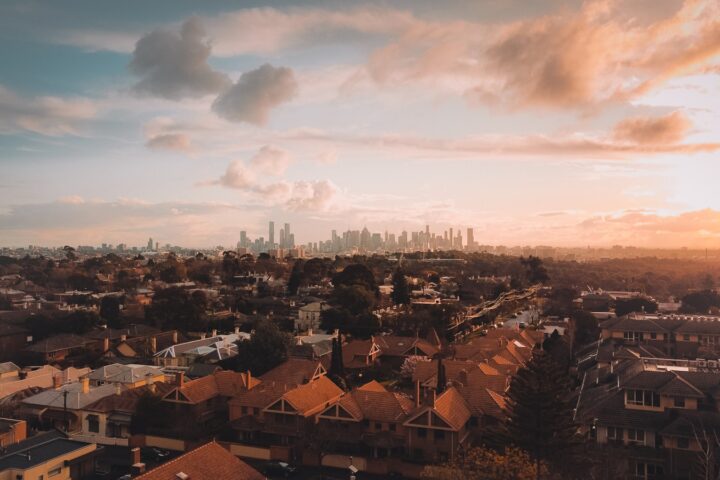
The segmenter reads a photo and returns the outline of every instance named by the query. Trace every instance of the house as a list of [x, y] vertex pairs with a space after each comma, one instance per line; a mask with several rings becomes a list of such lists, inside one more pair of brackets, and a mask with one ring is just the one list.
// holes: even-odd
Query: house
[[0, 480], [37, 479], [80, 480], [93, 477], [95, 473], [95, 457], [99, 452], [95, 444], [75, 441], [68, 438], [63, 434], [57, 431], [49, 431], [24, 440], [8, 447], [0, 455]]
[[442, 461], [452, 458], [462, 449], [468, 445], [470, 436], [469, 423], [472, 415], [469, 407], [464, 399], [457, 389], [450, 387], [438, 396], [432, 395], [426, 405], [422, 405], [412, 413], [403, 425], [407, 428], [407, 446], [409, 454], [416, 458], [431, 461]]
[[234, 334], [224, 335], [213, 335], [209, 337], [173, 345], [157, 352], [153, 357], [156, 365], [163, 366], [188, 366], [193, 363], [200, 357], [204, 357], [210, 361], [219, 361], [237, 355], [237, 347], [235, 342], [248, 339], [250, 334], [239, 332]]
[[372, 381], [342, 396], [318, 414], [318, 436], [331, 444], [332, 451], [381, 458], [389, 456], [400, 456], [405, 453], [407, 432], [403, 423], [416, 406], [414, 401], [404, 395], [389, 391], [376, 381]]
[[323, 312], [331, 309], [330, 305], [324, 302], [313, 302], [298, 308], [298, 316], [295, 322], [295, 331], [318, 330], [320, 327], [321, 317]]
[[89, 378], [85, 376], [78, 382], [63, 385], [36, 394], [24, 399], [21, 403], [24, 417], [32, 424], [61, 429], [70, 432], [78, 432], [83, 431], [84, 427], [83, 423], [87, 421], [87, 416], [84, 411], [85, 407], [97, 400], [116, 393], [122, 388], [118, 385], [107, 384], [99, 386], [91, 386]]
[[6, 418], [0, 418], [0, 449], [3, 449], [11, 445], [19, 443], [27, 438], [27, 425], [25, 421], [16, 419]]
[[353, 340], [342, 346], [343, 363], [345, 368], [351, 370], [358, 370], [370, 368], [375, 366], [382, 352], [380, 345], [376, 340], [374, 336], [367, 340]]
[[668, 475], [674, 478], [685, 476], [695, 465], [706, 434], [710, 439], [720, 434], [720, 413], [717, 406], [720, 399], [720, 371], [715, 367], [709, 368], [705, 360], [681, 360], [650, 358], [621, 358], [611, 362], [609, 366], [599, 366], [586, 372], [577, 408], [576, 421], [581, 424], [590, 439], [609, 451], [626, 472], [642, 475]]
[[321, 361], [298, 358], [290, 358], [287, 360], [259, 377], [264, 382], [273, 382], [281, 384], [296, 386], [314, 381], [327, 374], [327, 371]]
[[209, 442], [167, 462], [153, 469], [134, 477], [135, 480], [198, 480], [202, 479], [225, 480], [265, 480], [265, 476], [261, 474], [217, 443]]
[[24, 390], [35, 389], [46, 389], [54, 386], [57, 387], [65, 383], [74, 382], [78, 380], [81, 376], [88, 374], [91, 370], [88, 368], [79, 369], [72, 367], [62, 370], [52, 366], [46, 365], [39, 367], [31, 367], [16, 371], [11, 367], [7, 367], [8, 363], [4, 363], [6, 369], [5, 373], [0, 376], [0, 399], [6, 398]]
[[71, 356], [80, 354], [87, 350], [88, 346], [95, 342], [93, 340], [73, 334], [58, 334], [39, 341], [24, 349], [47, 364], [64, 360]]
[[96, 386], [107, 384], [121, 384], [128, 388], [136, 388], [144, 385], [148, 383], [159, 382], [165, 382], [165, 374], [160, 368], [148, 365], [130, 364], [125, 365], [117, 363], [101, 367], [89, 373], [88, 375], [91, 385]]
[[135, 415], [140, 399], [147, 395], [161, 397], [174, 388], [173, 384], [161, 382], [157, 383], [152, 382], [132, 389], [116, 391], [114, 394], [106, 396], [87, 405], [83, 409], [83, 418], [81, 430], [75, 436], [96, 443], [115, 445], [128, 445], [121, 439], [128, 439], [131, 435], [130, 430], [133, 416]]

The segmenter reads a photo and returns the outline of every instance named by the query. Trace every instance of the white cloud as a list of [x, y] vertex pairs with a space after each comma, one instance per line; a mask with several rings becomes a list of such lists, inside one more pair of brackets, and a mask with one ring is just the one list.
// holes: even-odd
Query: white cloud
[[244, 122], [262, 126], [267, 123], [270, 111], [276, 107], [291, 100], [298, 94], [298, 84], [291, 68], [283, 67], [274, 67], [268, 64], [264, 64], [260, 68], [243, 73], [235, 84], [219, 96], [214, 102], [212, 108], [221, 117], [232, 122]]
[[87, 99], [69, 99], [51, 96], [29, 97], [23, 97], [0, 85], [0, 133], [11, 133], [21, 131], [26, 131], [49, 136], [78, 135], [82, 127], [97, 115], [97, 107], [93, 102]]
[[265, 145], [250, 159], [250, 166], [255, 170], [263, 174], [273, 176], [283, 176], [291, 161], [290, 154], [284, 150], [273, 146]]
[[155, 135], [147, 139], [146, 144], [148, 148], [159, 150], [167, 150], [181, 152], [189, 152], [193, 149], [190, 137], [189, 135], [180, 133], [171, 133], [167, 134], [161, 134]]

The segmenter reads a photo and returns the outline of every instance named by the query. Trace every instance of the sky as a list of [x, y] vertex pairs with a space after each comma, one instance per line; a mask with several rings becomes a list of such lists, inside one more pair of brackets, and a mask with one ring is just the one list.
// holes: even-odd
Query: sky
[[715, 0], [607, 0], [349, 1], [197, 2], [177, 0], [142, 1], [10, 1], [0, 3], [0, 246], [129, 244], [144, 245], [150, 236], [163, 243], [195, 247], [236, 244], [241, 229], [253, 237], [267, 234], [267, 220], [291, 224], [297, 243], [328, 239], [332, 230], [362, 229], [391, 232], [472, 227], [480, 244], [720, 248], [720, 3]]

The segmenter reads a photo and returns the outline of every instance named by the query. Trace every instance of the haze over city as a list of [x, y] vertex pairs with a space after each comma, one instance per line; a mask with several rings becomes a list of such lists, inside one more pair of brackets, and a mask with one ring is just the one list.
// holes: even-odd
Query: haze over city
[[543, 1], [466, 2], [206, 2], [2, 2], [0, 15], [0, 246], [120, 243], [144, 246], [149, 235], [187, 248], [237, 244], [240, 229], [255, 237], [266, 233], [268, 219], [292, 222], [298, 244], [328, 239], [332, 230], [421, 231], [427, 223], [439, 230], [474, 228], [477, 243], [512, 245], [686, 247], [713, 248], [720, 244], [720, 197], [716, 192], [720, 143], [719, 6], [716, 1], [635, 0]]

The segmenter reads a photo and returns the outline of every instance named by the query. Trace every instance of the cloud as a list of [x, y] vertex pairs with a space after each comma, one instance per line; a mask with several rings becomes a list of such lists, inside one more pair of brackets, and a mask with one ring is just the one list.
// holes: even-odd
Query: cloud
[[282, 180], [266, 183], [261, 180], [265, 176], [271, 176], [278, 177], [283, 175], [290, 161], [289, 153], [277, 147], [266, 145], [261, 148], [250, 160], [247, 166], [243, 160], [235, 160], [229, 164], [224, 174], [217, 179], [199, 183], [200, 186], [220, 186], [238, 190], [267, 205], [281, 205], [292, 211], [324, 211], [329, 208], [338, 189], [330, 180], [306, 181], [292, 181]]
[[293, 99], [297, 95], [298, 85], [292, 69], [285, 67], [274, 67], [269, 64], [264, 64], [260, 68], [243, 73], [235, 84], [219, 96], [214, 102], [212, 108], [220, 117], [233, 122], [245, 122], [257, 125], [263, 125], [267, 123], [270, 111], [274, 108]]
[[157, 150], [167, 150], [179, 152], [190, 152], [193, 148], [189, 135], [181, 133], [173, 133], [169, 134], [160, 134], [150, 137], [146, 142], [146, 147]]
[[623, 141], [629, 141], [637, 144], [646, 145], [665, 145], [676, 144], [683, 140], [691, 126], [690, 122], [685, 115], [678, 111], [676, 111], [664, 116], [655, 118], [641, 117], [635, 117], [626, 119], [618, 123], [615, 127], [613, 134], [616, 139]]
[[81, 196], [77, 195], [72, 195], [68, 196], [65, 196], [58, 199], [57, 202], [62, 204], [77, 205], [85, 203], [85, 199]]
[[97, 107], [92, 101], [85, 99], [67, 99], [53, 96], [23, 97], [0, 85], [0, 133], [12, 133], [22, 131], [27, 131], [48, 136], [79, 135], [81, 128], [97, 115]]
[[141, 78], [133, 88], [136, 92], [173, 100], [207, 95], [217, 93], [227, 87], [230, 82], [229, 78], [223, 73], [213, 70], [208, 63], [212, 47], [205, 37], [205, 31], [199, 19], [191, 18], [182, 25], [180, 33], [164, 30], [157, 30], [144, 36], [136, 43], [132, 60], [129, 66], [130, 70]]
[[273, 146], [265, 145], [250, 159], [250, 166], [255, 170], [263, 174], [273, 176], [282, 176], [285, 172], [290, 163], [290, 154], [284, 150]]

